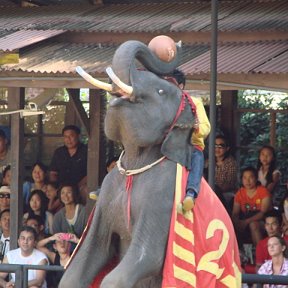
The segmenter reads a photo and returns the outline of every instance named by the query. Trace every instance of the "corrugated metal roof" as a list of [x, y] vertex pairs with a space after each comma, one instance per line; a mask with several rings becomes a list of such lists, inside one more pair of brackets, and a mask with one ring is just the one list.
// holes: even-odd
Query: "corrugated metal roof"
[[[218, 63], [217, 68], [218, 73], [256, 73], [279, 73], [279, 68], [271, 63], [270, 70], [262, 70], [261, 67], [272, 59], [276, 59], [283, 53], [288, 50], [288, 41], [281, 41], [277, 42], [264, 42], [242, 43], [234, 43], [219, 45], [218, 49], [217, 58]], [[183, 64], [181, 68], [188, 74], [210, 73], [210, 50], [200, 55]], [[282, 69], [281, 73], [288, 73], [288, 65], [287, 67]]]
[[[45, 43], [21, 50], [20, 57], [20, 62], [17, 64], [9, 64], [1, 66], [0, 71], [18, 71], [48, 73], [75, 73], [75, 67], [79, 65], [94, 74], [105, 73], [105, 68], [111, 64], [116, 46], [91, 45], [60, 43]], [[280, 41], [278, 42], [233, 43], [220, 45], [218, 51], [218, 73], [288, 73], [288, 65], [278, 65], [282, 61], [287, 64], [288, 41]], [[194, 45], [184, 45], [181, 58], [181, 63], [180, 68], [187, 74], [210, 73], [210, 48], [208, 44], [196, 44]]]
[[288, 51], [286, 51], [282, 54], [276, 56], [278, 57], [274, 57], [265, 63], [259, 66], [259, 67], [253, 70], [258, 73], [260, 72], [265, 73], [270, 73], [273, 69], [274, 73], [287, 73], [288, 61]]
[[61, 6], [29, 7], [1, 8], [0, 13], [0, 24], [1, 30], [12, 30], [16, 31], [21, 30], [51, 30], [63, 29], [70, 30], [66, 27], [71, 27], [71, 30], [76, 30], [77, 26], [81, 21], [85, 22], [85, 13], [94, 9], [94, 6], [76, 6], [71, 5], [67, 6]]
[[18, 6], [16, 4], [8, 0], [0, 0], [0, 7], [13, 7]]
[[[120, 32], [151, 32], [156, 33], [161, 31], [161, 33], [187, 31], [205, 31], [210, 30], [211, 14], [211, 4], [205, 1], [194, 3], [183, 3], [180, 5], [176, 3], [148, 4], [128, 4], [118, 5], [114, 4], [102, 6], [92, 5], [77, 6], [71, 5], [53, 7], [55, 6], [23, 8], [2, 8], [0, 11], [0, 28], [7, 30], [18, 30], [22, 29], [31, 30], [41, 30], [58, 29], [70, 31]], [[244, 30], [242, 31], [273, 30], [288, 30], [288, 1], [281, 0], [265, 3], [230, 2], [220, 2], [219, 7], [219, 30], [223, 31]]]
[[68, 73], [75, 72], [75, 67], [78, 65], [85, 67], [89, 72], [102, 73], [107, 66], [111, 65], [111, 61], [116, 48], [115, 46], [87, 45], [81, 44], [59, 43], [46, 43], [44, 44], [38, 44], [37, 47], [31, 47], [21, 50], [20, 57], [20, 62], [17, 64], [2, 65], [0, 69], [1, 70], [34, 72], [47, 73]]
[[63, 31], [59, 30], [48, 30], [44, 31], [32, 30], [23, 30], [25, 31], [9, 32], [5, 31], [1, 33], [1, 30], [0, 33], [0, 51], [11, 51], [16, 50], [29, 45], [33, 44], [63, 33]]

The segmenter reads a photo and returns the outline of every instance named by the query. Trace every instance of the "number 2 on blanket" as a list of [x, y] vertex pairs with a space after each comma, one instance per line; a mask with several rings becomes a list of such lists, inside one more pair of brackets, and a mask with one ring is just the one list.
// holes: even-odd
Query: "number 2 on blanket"
[[229, 238], [229, 234], [227, 229], [224, 223], [217, 219], [213, 219], [209, 224], [207, 228], [206, 235], [206, 239], [208, 239], [214, 236], [216, 230], [223, 230], [222, 239], [218, 250], [208, 252], [204, 255], [201, 258], [197, 267], [197, 271], [203, 270], [213, 274], [217, 276], [216, 277], [218, 280], [224, 272], [224, 268], [220, 268], [218, 264], [214, 262], [211, 261], [216, 260], [217, 260], [221, 258], [225, 252], [228, 245]]

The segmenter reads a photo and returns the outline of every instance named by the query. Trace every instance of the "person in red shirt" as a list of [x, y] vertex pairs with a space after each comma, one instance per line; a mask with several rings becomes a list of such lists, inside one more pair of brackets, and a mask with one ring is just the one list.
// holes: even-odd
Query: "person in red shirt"
[[239, 234], [243, 234], [246, 230], [246, 229], [250, 230], [252, 241], [256, 246], [263, 236], [263, 225], [261, 225], [264, 215], [267, 211], [271, 209], [271, 196], [267, 189], [263, 186], [259, 184], [258, 179], [258, 174], [256, 169], [252, 167], [248, 167], [243, 169], [241, 175], [242, 186], [235, 195], [233, 208], [232, 215], [232, 219], [235, 225], [236, 230]]
[[[271, 259], [271, 257], [268, 252], [268, 248], [267, 244], [270, 237], [272, 237], [276, 235], [281, 235], [281, 214], [276, 210], [272, 210], [268, 212], [266, 212], [264, 217], [265, 223], [265, 228], [267, 235], [268, 236], [259, 241], [256, 247], [256, 269], [258, 270], [261, 265], [266, 261]], [[287, 243], [288, 240], [288, 236], [284, 237]]]

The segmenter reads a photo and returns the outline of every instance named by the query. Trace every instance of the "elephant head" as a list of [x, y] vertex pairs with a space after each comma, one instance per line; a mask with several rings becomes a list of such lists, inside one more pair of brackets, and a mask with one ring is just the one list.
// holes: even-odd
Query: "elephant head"
[[182, 97], [182, 92], [175, 83], [166, 80], [165, 75], [171, 74], [176, 67], [179, 59], [180, 47], [177, 47], [176, 57], [170, 62], [163, 62], [144, 44], [138, 41], [127, 41], [120, 46], [116, 51], [112, 63], [112, 67], [106, 70], [112, 81], [111, 85], [107, 84], [103, 85], [96, 83], [97, 86], [109, 91], [111, 96], [105, 122], [105, 134], [112, 140], [121, 142], [124, 146], [125, 150], [132, 145], [133, 147], [144, 148], [155, 145], [161, 145], [161, 153], [168, 158], [185, 166], [189, 166], [191, 147], [189, 143], [193, 121], [193, 116], [191, 112], [191, 107], [186, 103], [185, 107], [173, 127], [171, 127], [180, 104]]

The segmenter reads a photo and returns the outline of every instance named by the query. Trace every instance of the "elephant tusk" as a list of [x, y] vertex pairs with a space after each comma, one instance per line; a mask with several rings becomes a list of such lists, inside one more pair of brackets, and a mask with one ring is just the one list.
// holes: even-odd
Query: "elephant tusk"
[[112, 91], [112, 85], [96, 79], [94, 78], [82, 69], [82, 67], [78, 66], [77, 65], [76, 70], [75, 68], [76, 72], [88, 82], [93, 85], [99, 88], [107, 91], [110, 92]]
[[108, 75], [114, 83], [126, 93], [130, 96], [131, 94], [132, 96], [133, 88], [134, 87], [127, 85], [119, 79], [113, 71], [111, 67], [105, 68]]

